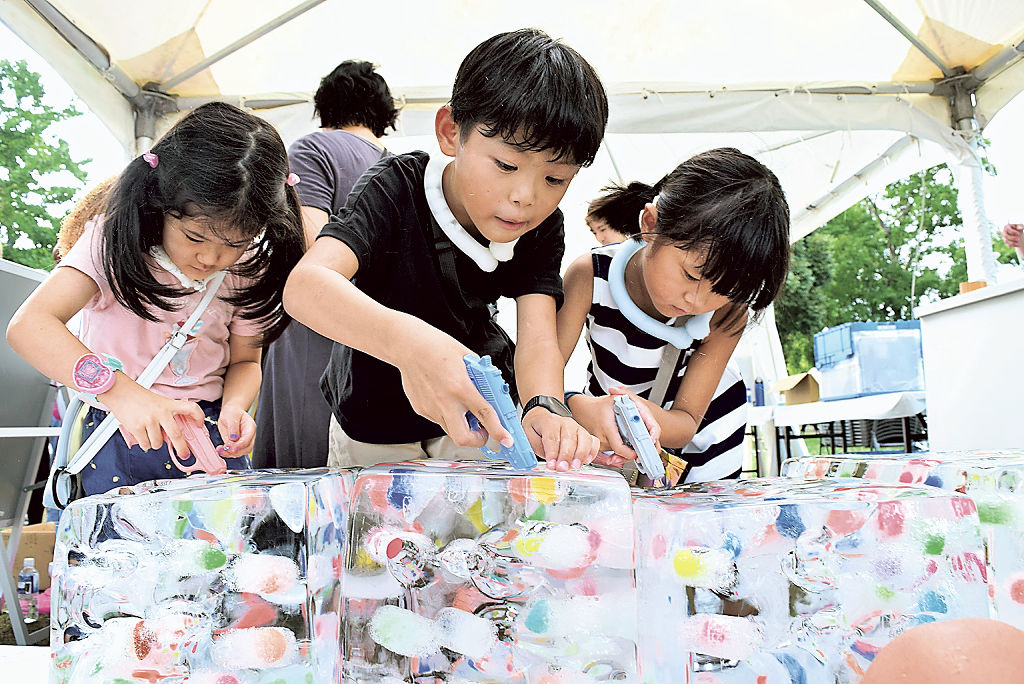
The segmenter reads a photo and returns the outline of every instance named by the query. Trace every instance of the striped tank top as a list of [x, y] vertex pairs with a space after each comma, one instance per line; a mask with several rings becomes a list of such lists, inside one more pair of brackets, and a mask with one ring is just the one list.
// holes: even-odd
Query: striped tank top
[[[591, 355], [585, 393], [592, 396], [605, 396], [610, 386], [623, 385], [643, 398], [648, 399], [658, 372], [666, 342], [637, 328], [617, 308], [610, 292], [608, 273], [612, 258], [620, 247], [621, 243], [592, 249], [592, 259], [594, 274], [592, 303], [585, 324], [586, 339]], [[735, 360], [730, 359], [698, 430], [689, 444], [676, 451], [692, 465], [685, 482], [697, 482], [738, 477], [742, 466], [743, 440], [747, 418], [746, 389]], [[702, 341], [696, 340], [688, 349], [681, 350], [662, 405], [669, 410], [679, 389], [688, 361]]]

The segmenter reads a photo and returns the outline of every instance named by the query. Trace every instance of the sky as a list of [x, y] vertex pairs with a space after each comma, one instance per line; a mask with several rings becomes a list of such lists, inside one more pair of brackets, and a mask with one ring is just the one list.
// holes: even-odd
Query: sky
[[[50, 65], [27, 46], [4, 25], [0, 22], [0, 58], [14, 61], [24, 59], [32, 70], [41, 74], [49, 103], [58, 107], [73, 101], [85, 115], [56, 125], [52, 129], [53, 133], [68, 142], [74, 158], [93, 160], [84, 166], [88, 174], [87, 188], [120, 171], [126, 160], [123, 150], [103, 124], [91, 113]], [[1009, 222], [1024, 222], [1024, 108], [1024, 96], [1019, 96], [1000, 111], [985, 130], [985, 135], [990, 141], [989, 157], [999, 173], [993, 177], [987, 177], [984, 189], [988, 217], [997, 227]]]

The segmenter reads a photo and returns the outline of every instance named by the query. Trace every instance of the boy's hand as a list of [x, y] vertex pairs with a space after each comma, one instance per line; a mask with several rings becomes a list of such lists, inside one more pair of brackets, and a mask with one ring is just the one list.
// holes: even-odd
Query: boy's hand
[[119, 420], [123, 432], [127, 432], [143, 450], [159, 449], [166, 439], [175, 453], [183, 455], [190, 453], [186, 441], [174, 419], [175, 414], [187, 415], [200, 422], [206, 418], [198, 404], [190, 401], [169, 399], [144, 388], [119, 371], [115, 386], [109, 391], [98, 396], [99, 401], [106, 405]]
[[252, 417], [243, 408], [230, 404], [223, 404], [218, 421], [218, 429], [222, 438], [224, 445], [221, 455], [225, 457], [237, 458], [248, 454], [252, 449], [256, 431], [256, 425]]
[[557, 415], [542, 407], [535, 407], [522, 417], [522, 425], [534, 451], [546, 460], [548, 469], [561, 471], [576, 470], [587, 464], [593, 462], [598, 453], [599, 440], [573, 419]]
[[[409, 346], [414, 351], [398, 366], [401, 373], [403, 389], [416, 413], [440, 425], [458, 446], [481, 447], [487, 442], [488, 436], [492, 436], [503, 445], [509, 447], [514, 443], [511, 435], [502, 425], [497, 413], [483, 397], [470, 379], [463, 358], [465, 354], [474, 354], [470, 349], [442, 331], [431, 329], [428, 335]], [[482, 431], [471, 431], [465, 414], [468, 410], [481, 422]]]

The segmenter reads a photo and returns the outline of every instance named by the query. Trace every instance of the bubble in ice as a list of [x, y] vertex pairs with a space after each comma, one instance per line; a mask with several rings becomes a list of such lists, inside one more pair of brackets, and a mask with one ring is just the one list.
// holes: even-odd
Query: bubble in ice
[[763, 632], [757, 624], [746, 618], [714, 614], [699, 614], [682, 619], [679, 630], [683, 647], [687, 650], [704, 655], [731, 660], [745, 659], [759, 648], [763, 639]]
[[430, 655], [438, 651], [438, 636], [436, 624], [430, 619], [398, 606], [384, 605], [376, 610], [369, 624], [369, 633], [374, 642], [395, 653], [410, 657]]
[[295, 636], [290, 630], [279, 627], [256, 627], [226, 631], [213, 641], [212, 650], [212, 657], [215, 664], [228, 670], [272, 668], [284, 667], [295, 661], [299, 655]]
[[296, 564], [291, 558], [269, 554], [240, 554], [234, 559], [229, 575], [232, 588], [237, 591], [268, 595], [282, 594], [293, 588], [299, 582], [299, 572]]
[[278, 515], [292, 531], [298, 534], [303, 531], [305, 524], [306, 502], [306, 488], [303, 482], [289, 482], [272, 486], [269, 491], [269, 498], [272, 506]]
[[440, 610], [435, 618], [438, 632], [438, 642], [444, 647], [473, 659], [480, 659], [487, 655], [497, 642], [497, 633], [495, 625], [489, 620], [455, 608], [448, 607]]

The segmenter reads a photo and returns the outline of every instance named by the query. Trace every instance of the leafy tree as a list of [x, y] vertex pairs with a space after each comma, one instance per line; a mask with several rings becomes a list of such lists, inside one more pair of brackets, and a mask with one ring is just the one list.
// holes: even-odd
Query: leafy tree
[[827, 305], [823, 289], [832, 277], [832, 237], [819, 230], [794, 244], [792, 250], [790, 272], [782, 292], [775, 305], [776, 320], [784, 350], [787, 366], [791, 375], [800, 372], [813, 365], [812, 335], [821, 330], [826, 319]]
[[24, 61], [12, 62], [0, 59], [0, 189], [0, 239], [4, 258], [35, 268], [52, 268], [52, 251], [59, 228], [59, 219], [51, 213], [54, 208], [70, 201], [87, 177], [81, 166], [91, 160], [74, 161], [66, 141], [45, 134], [52, 124], [81, 114], [72, 104], [59, 109], [43, 102], [45, 93], [38, 74], [30, 70]]
[[[958, 292], [959, 283], [967, 279], [964, 242], [961, 233], [962, 222], [951, 171], [943, 163], [888, 186], [883, 192], [862, 200], [795, 245], [790, 280], [776, 304], [778, 326], [790, 372], [800, 372], [813, 364], [812, 336], [823, 328], [846, 322], [913, 319], [913, 309], [923, 301], [951, 296]], [[1010, 261], [1013, 253], [993, 233], [993, 245], [1001, 261]]]

